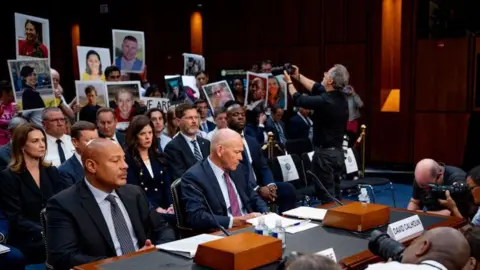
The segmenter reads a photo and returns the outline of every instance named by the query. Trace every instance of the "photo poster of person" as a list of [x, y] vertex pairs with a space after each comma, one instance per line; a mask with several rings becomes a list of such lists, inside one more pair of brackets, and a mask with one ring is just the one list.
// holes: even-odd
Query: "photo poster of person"
[[171, 76], [166, 75], [165, 77], [164, 75], [167, 92], [167, 97], [170, 101], [171, 105], [174, 105], [184, 103], [186, 98], [185, 90], [183, 86], [183, 83], [181, 75]]
[[283, 75], [276, 75], [278, 76], [269, 75], [268, 78], [268, 84], [267, 105], [270, 109], [273, 106], [277, 106], [283, 108], [285, 111], [287, 108], [287, 86], [283, 78]]
[[225, 103], [231, 100], [234, 100], [234, 97], [228, 84], [224, 79], [223, 81], [216, 82], [205, 85], [202, 87], [208, 102], [210, 106], [211, 111], [215, 112], [217, 108], [223, 107]]
[[220, 72], [220, 76], [221, 80], [226, 80], [235, 98], [241, 96], [239, 97], [244, 97], [246, 96], [247, 82], [247, 70], [243, 70], [239, 69], [241, 70], [223, 70]]
[[47, 107], [53, 107], [57, 106], [54, 94], [49, 62], [48, 59], [32, 59], [14, 60], [7, 60], [8, 67], [16, 104], [19, 108], [19, 111], [31, 111], [42, 110]]
[[198, 98], [200, 98], [200, 91], [197, 86], [195, 76], [189, 76], [184, 75], [182, 78], [183, 87], [185, 91], [186, 97], [189, 102], [193, 104]]
[[143, 73], [146, 58], [145, 53], [145, 43], [144, 32], [139, 31], [135, 31], [112, 29], [113, 43], [113, 53], [114, 65], [118, 67], [122, 72], [131, 73]]
[[105, 82], [108, 100], [108, 106], [115, 110], [116, 118], [118, 123], [116, 128], [120, 130], [125, 130], [128, 126], [131, 119], [135, 114], [135, 103], [138, 107], [138, 103], [140, 99], [139, 93], [141, 85], [139, 81], [125, 81], [121, 82]]
[[266, 107], [267, 98], [268, 90], [268, 74], [262, 74], [250, 72], [247, 72], [247, 88], [246, 92], [245, 105], [250, 110], [258, 106], [262, 106]]
[[80, 80], [85, 81], [105, 81], [105, 77], [104, 72], [106, 68], [111, 65], [112, 61], [110, 55], [110, 50], [107, 48], [90, 47], [82, 46], [77, 46], [77, 50], [79, 70], [79, 76]]
[[14, 13], [15, 26], [16, 60], [37, 58], [44, 59], [49, 59], [50, 51], [50, 43], [49, 20], [47, 19], [36, 17], [18, 13]]
[[205, 59], [203, 56], [195, 54], [184, 53], [183, 55], [184, 59], [184, 73], [183, 75], [191, 76], [195, 76], [196, 73], [202, 70], [205, 70]]
[[102, 107], [107, 107], [108, 102], [106, 89], [104, 81], [88, 81], [76, 80], [75, 83], [77, 101], [80, 107], [80, 111], [77, 115], [77, 120], [81, 120], [88, 121], [91, 110], [95, 112]]

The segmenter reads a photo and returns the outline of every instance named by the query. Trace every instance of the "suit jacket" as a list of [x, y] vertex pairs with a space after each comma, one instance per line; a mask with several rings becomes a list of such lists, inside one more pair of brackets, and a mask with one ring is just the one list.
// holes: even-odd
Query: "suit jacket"
[[66, 187], [72, 186], [78, 182], [83, 180], [85, 176], [84, 169], [82, 165], [75, 155], [71, 156], [68, 160], [58, 167], [58, 169], [60, 176], [61, 181], [63, 182]]
[[[244, 137], [248, 145], [249, 150], [252, 160], [251, 166], [254, 172], [257, 179], [257, 183], [262, 186], [268, 185], [269, 184], [274, 183], [273, 175], [264, 156], [261, 151], [261, 147], [258, 143], [256, 139], [250, 136], [246, 135]], [[248, 164], [244, 162], [249, 162], [248, 157], [241, 160], [244, 166], [248, 167]]]
[[[273, 132], [274, 136], [274, 138], [279, 145], [283, 145], [280, 140], [279, 132], [278, 131], [272, 118], [269, 116], [268, 118], [267, 116], [266, 127], [267, 132]], [[283, 132], [286, 140], [288, 137], [287, 130], [283, 121], [279, 121], [279, 125], [283, 130]]]
[[[189, 187], [190, 184], [203, 193], [212, 209], [214, 215], [219, 224], [227, 228], [230, 220], [222, 193], [212, 168], [207, 159], [199, 163], [196, 164], [183, 175], [181, 183], [181, 197], [185, 204], [188, 222], [191, 227], [195, 229], [204, 230], [217, 229], [216, 223], [209, 211], [208, 207], [201, 194]], [[235, 171], [230, 172], [230, 178], [234, 183], [243, 205], [247, 212], [267, 212], [268, 208], [264, 201], [258, 195], [256, 191], [254, 191], [249, 183], [248, 175], [242, 164], [239, 164]]]
[[254, 125], [250, 124], [246, 124], [244, 131], [246, 136], [247, 135], [250, 136], [256, 139], [258, 143], [263, 145], [265, 143], [265, 139], [264, 132], [266, 131], [265, 127], [261, 127]]
[[[125, 133], [119, 131], [115, 131], [115, 135], [117, 139], [119, 144], [120, 144], [123, 150], [125, 147]], [[105, 138], [105, 136], [99, 132], [99, 137], [104, 138]]]
[[[75, 266], [117, 255], [105, 220], [94, 196], [85, 182], [81, 181], [53, 197], [48, 201], [46, 209], [47, 217], [47, 238], [49, 249], [49, 261], [56, 270], [69, 269]], [[154, 209], [150, 209], [147, 198], [140, 187], [127, 184], [115, 190], [122, 201], [128, 213], [137, 238], [139, 248], [143, 247], [148, 238], [155, 244], [163, 243], [174, 240], [174, 235], [172, 230], [161, 216]]]
[[61, 181], [56, 167], [51, 166], [46, 168], [40, 166], [40, 189], [36, 184], [30, 173], [25, 169], [18, 173], [13, 172], [11, 169], [6, 169], [0, 173], [1, 208], [8, 219], [10, 224], [10, 235], [8, 241], [11, 244], [21, 250], [30, 263], [40, 263], [45, 260], [45, 254], [44, 245], [41, 232], [40, 212], [46, 205], [48, 199], [63, 189], [63, 184]]
[[297, 114], [290, 119], [289, 127], [288, 131], [289, 139], [308, 139], [310, 127], [298, 114]]
[[210, 121], [206, 120], [207, 125], [208, 129], [208, 131], [203, 130], [202, 126], [200, 124], [200, 130], [201, 130], [207, 133], [214, 130], [216, 128], [216, 124]]
[[[165, 148], [165, 153], [167, 161], [167, 164], [169, 164], [169, 171], [173, 181], [179, 178], [190, 168], [198, 162], [194, 155], [189, 145], [190, 142], [187, 142], [181, 133], [172, 139]], [[207, 140], [197, 136], [196, 139], [200, 147], [201, 152], [204, 160], [209, 156], [210, 152], [210, 142]]]
[[155, 208], [160, 207], [167, 209], [172, 203], [172, 198], [170, 190], [170, 186], [171, 182], [169, 174], [165, 165], [160, 162], [158, 158], [150, 157], [150, 162], [154, 176], [153, 179], [143, 161], [141, 167], [139, 166], [130, 153], [126, 153], [126, 162], [128, 165], [127, 183], [130, 184], [140, 186], [145, 192], [151, 205]]
[[3, 169], [7, 168], [11, 158], [11, 152], [10, 154], [11, 148], [11, 142], [8, 142], [8, 143], [0, 147], [0, 171], [5, 170]]

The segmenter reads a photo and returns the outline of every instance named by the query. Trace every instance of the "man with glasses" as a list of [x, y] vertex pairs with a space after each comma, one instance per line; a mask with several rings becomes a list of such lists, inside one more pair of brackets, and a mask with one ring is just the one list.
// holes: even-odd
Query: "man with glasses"
[[452, 166], [446, 166], [445, 164], [439, 163], [432, 159], [423, 159], [417, 163], [415, 170], [415, 180], [413, 186], [413, 192], [412, 197], [408, 205], [408, 210], [423, 210], [423, 208], [430, 212], [443, 215], [449, 215], [451, 214], [450, 210], [440, 204], [437, 198], [431, 196], [429, 184], [444, 185], [452, 185], [455, 183], [465, 182], [466, 174], [462, 169]]
[[45, 160], [51, 162], [54, 166], [58, 167], [73, 155], [75, 149], [71, 141], [71, 137], [66, 134], [66, 123], [67, 119], [62, 112], [58, 107], [51, 107], [43, 110], [42, 115], [42, 124], [44, 129], [46, 133], [47, 147], [47, 152]]

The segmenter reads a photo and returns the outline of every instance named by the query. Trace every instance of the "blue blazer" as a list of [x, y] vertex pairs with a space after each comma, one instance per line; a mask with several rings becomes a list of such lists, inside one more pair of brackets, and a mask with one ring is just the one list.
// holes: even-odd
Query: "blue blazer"
[[310, 126], [297, 114], [290, 119], [289, 127], [288, 131], [289, 139], [308, 139]]
[[[268, 185], [269, 184], [274, 183], [273, 175], [264, 156], [261, 151], [261, 147], [258, 143], [256, 139], [250, 136], [246, 135], [244, 137], [248, 145], [249, 150], [252, 160], [252, 164], [253, 170], [257, 178], [257, 183], [262, 186]], [[242, 163], [244, 166], [248, 166], [249, 160], [248, 162], [248, 156], [242, 159]]]
[[[221, 190], [213, 171], [207, 159], [192, 166], [182, 177], [181, 186], [181, 197], [185, 204], [186, 211], [189, 224], [193, 229], [204, 230], [217, 229], [215, 221], [210, 213], [206, 204], [201, 194], [187, 186], [192, 185], [203, 193], [212, 209], [216, 219], [221, 226], [228, 228], [230, 220]], [[240, 198], [244, 207], [248, 213], [255, 212], [263, 213], [268, 211], [268, 208], [264, 201], [258, 196], [257, 192], [253, 190], [249, 184], [248, 175], [242, 164], [239, 164], [235, 171], [230, 172], [230, 178], [234, 183]]]
[[71, 157], [65, 162], [58, 167], [58, 171], [60, 175], [60, 179], [64, 184], [67, 187], [69, 187], [84, 179], [85, 175], [84, 169], [80, 162], [77, 158], [76, 155], [74, 155]]
[[[137, 59], [136, 59], [132, 67], [131, 71], [142, 71], [143, 62], [141, 60]], [[122, 70], [121, 63], [121, 56], [115, 59], [115, 66]]]
[[[164, 150], [166, 157], [169, 171], [172, 178], [172, 182], [177, 179], [181, 177], [186, 171], [198, 162], [191, 150], [189, 144], [182, 135], [183, 134], [178, 134], [167, 144]], [[207, 140], [196, 135], [196, 139], [199, 145], [202, 156], [204, 161], [209, 155], [210, 153], [210, 141]]]
[[216, 124], [212, 122], [207, 120], [206, 122], [209, 130], [207, 131], [203, 130], [201, 124], [200, 126], [200, 130], [201, 130], [208, 133], [208, 132], [212, 131], [216, 128]]
[[[125, 133], [119, 131], [115, 131], [115, 135], [118, 141], [122, 148], [123, 150], [125, 147]], [[104, 138], [105, 138], [105, 136], [99, 132], [99, 137]]]
[[11, 152], [10, 154], [11, 148], [11, 142], [8, 142], [8, 143], [0, 147], [0, 171], [5, 170], [3, 169], [7, 168], [11, 158]]
[[246, 124], [244, 131], [245, 135], [252, 136], [250, 137], [256, 138], [257, 142], [260, 144], [264, 144], [265, 142], [264, 131], [265, 133], [265, 128], [259, 127], [258, 125]]
[[171, 181], [165, 165], [161, 164], [157, 158], [149, 158], [154, 176], [153, 179], [143, 162], [141, 168], [133, 158], [131, 154], [126, 152], [126, 161], [128, 165], [127, 174], [127, 183], [130, 184], [140, 186], [146, 194], [151, 206], [155, 208], [160, 207], [167, 209], [172, 203], [172, 197], [170, 189]]

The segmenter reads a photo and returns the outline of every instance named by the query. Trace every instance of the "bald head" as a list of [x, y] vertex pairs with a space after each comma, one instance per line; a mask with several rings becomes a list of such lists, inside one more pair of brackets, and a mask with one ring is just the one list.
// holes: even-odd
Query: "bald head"
[[442, 167], [433, 159], [423, 159], [416, 164], [415, 171], [415, 179], [418, 185], [421, 187], [427, 186], [429, 184], [441, 184], [443, 181]]
[[232, 171], [236, 169], [239, 163], [242, 158], [243, 146], [243, 141], [241, 136], [235, 131], [228, 128], [217, 130], [211, 140], [210, 159], [218, 166], [227, 171]]
[[430, 260], [436, 261], [440, 263], [450, 270], [458, 270], [462, 269], [469, 259], [470, 253], [470, 248], [467, 241], [461, 232], [455, 229], [447, 227], [439, 227], [428, 231], [418, 238], [407, 248], [403, 254], [403, 258], [402, 263], [406, 263], [417, 264], [423, 261]]

